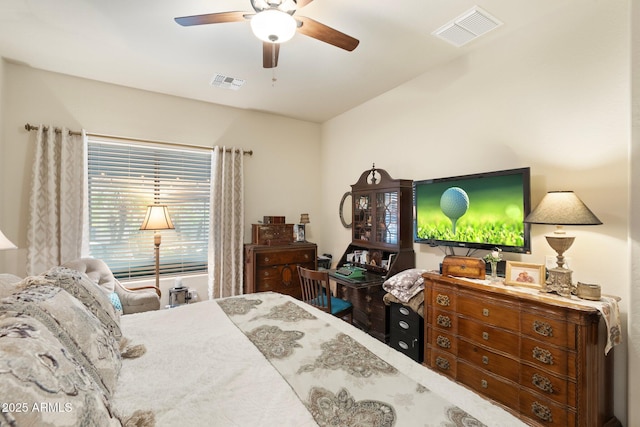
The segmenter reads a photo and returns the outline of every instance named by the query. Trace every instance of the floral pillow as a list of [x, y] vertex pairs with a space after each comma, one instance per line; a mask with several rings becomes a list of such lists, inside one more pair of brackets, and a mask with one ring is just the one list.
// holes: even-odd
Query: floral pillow
[[102, 323], [78, 300], [61, 288], [47, 285], [40, 285], [27, 288], [0, 301], [0, 316], [4, 315], [30, 317], [37, 319], [48, 328], [51, 333], [56, 336], [93, 380], [102, 388], [107, 396], [112, 396], [121, 366], [121, 358], [118, 343], [106, 326]]
[[424, 289], [424, 280], [422, 276], [427, 270], [414, 268], [403, 271], [387, 279], [383, 284], [383, 289], [394, 296], [402, 302], [406, 303], [418, 293]]
[[51, 285], [59, 287], [65, 290], [73, 296], [80, 300], [107, 328], [114, 337], [118, 340], [122, 339], [122, 334], [120, 324], [119, 314], [116, 310], [108, 293], [95, 283], [84, 273], [64, 267], [54, 267], [40, 276], [48, 280]]
[[2, 387], [3, 407], [0, 413], [0, 425], [34, 426], [38, 425], [73, 426], [87, 425], [96, 426], [120, 426], [121, 422], [114, 415], [109, 402], [102, 390], [76, 361], [74, 357], [44, 324], [32, 317], [18, 315], [14, 316], [5, 313], [0, 315], [0, 383]]

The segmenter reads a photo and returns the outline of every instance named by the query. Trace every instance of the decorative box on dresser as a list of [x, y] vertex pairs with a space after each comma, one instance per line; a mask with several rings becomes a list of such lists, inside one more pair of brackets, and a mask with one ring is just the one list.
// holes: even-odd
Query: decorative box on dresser
[[613, 362], [611, 352], [605, 357], [607, 334], [605, 323], [597, 308], [574, 303], [570, 300], [502, 285], [492, 286], [477, 282], [444, 276], [434, 273], [425, 273], [425, 315], [424, 364], [504, 406], [529, 424], [537, 426], [620, 426], [619, 421], [614, 417], [612, 396]]
[[298, 265], [315, 270], [317, 266], [317, 244], [306, 242], [288, 244], [271, 246], [267, 245], [245, 244], [244, 287], [246, 293], [251, 293], [267, 291], [271, 291], [290, 295], [298, 299], [302, 298], [299, 277], [297, 270]]

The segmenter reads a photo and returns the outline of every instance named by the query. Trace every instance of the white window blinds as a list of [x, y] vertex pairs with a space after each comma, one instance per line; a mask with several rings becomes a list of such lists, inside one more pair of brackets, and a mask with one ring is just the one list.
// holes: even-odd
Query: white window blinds
[[90, 250], [93, 257], [103, 259], [119, 279], [155, 275], [155, 263], [153, 231], [139, 231], [148, 204], [156, 203], [167, 204], [175, 229], [160, 231], [162, 238], [160, 249], [160, 272], [164, 274], [206, 271], [209, 224], [211, 150], [180, 149], [95, 137], [88, 137], [88, 178], [90, 234]]

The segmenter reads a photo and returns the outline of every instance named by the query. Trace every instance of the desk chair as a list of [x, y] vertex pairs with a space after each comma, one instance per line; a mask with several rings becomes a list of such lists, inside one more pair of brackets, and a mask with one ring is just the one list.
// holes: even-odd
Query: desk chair
[[298, 266], [302, 295], [302, 300], [307, 303], [321, 310], [343, 319], [347, 314], [349, 317], [349, 322], [353, 324], [353, 307], [351, 303], [336, 297], [332, 296], [329, 286], [329, 277], [327, 271], [317, 271]]

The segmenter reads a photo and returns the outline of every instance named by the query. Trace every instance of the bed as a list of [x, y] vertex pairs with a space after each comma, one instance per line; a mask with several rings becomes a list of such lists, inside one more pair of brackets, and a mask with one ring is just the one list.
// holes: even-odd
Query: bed
[[[524, 424], [509, 413], [440, 375], [426, 368], [347, 323], [288, 296], [275, 293], [260, 293], [200, 302], [163, 310], [114, 317], [99, 313], [109, 309], [98, 292], [79, 294], [74, 287], [88, 286], [82, 274], [65, 272], [75, 278], [67, 283], [54, 276], [20, 282], [19, 293], [29, 292], [32, 301], [49, 301], [43, 310], [57, 311], [50, 298], [64, 298], [59, 302], [73, 307], [74, 314], [84, 304], [83, 323], [101, 324], [108, 339], [94, 331], [91, 337], [77, 340], [67, 337], [61, 345], [54, 345], [47, 362], [63, 366], [66, 346], [103, 346], [85, 361], [99, 367], [96, 373], [82, 377], [75, 389], [67, 385], [66, 394], [47, 394], [26, 379], [17, 385], [7, 373], [7, 362], [0, 362], [0, 396], [3, 404], [15, 403], [0, 414], [0, 425], [28, 425], [32, 423], [56, 425], [259, 426], [516, 426]], [[36, 321], [46, 324], [41, 315], [18, 314], [27, 306], [14, 294], [0, 300], [0, 356], [5, 360], [13, 347], [16, 359], [15, 343], [25, 341], [1, 332], [10, 321], [29, 319], [30, 330], [52, 330], [51, 325], [37, 326]], [[119, 350], [112, 370], [100, 357], [111, 358], [115, 344]], [[33, 411], [42, 401], [48, 402], [50, 411]], [[28, 411], [16, 412], [17, 405], [23, 403]], [[83, 370], [75, 367], [74, 379]], [[93, 368], [80, 364], [87, 372]], [[17, 386], [30, 388], [26, 393]]]

